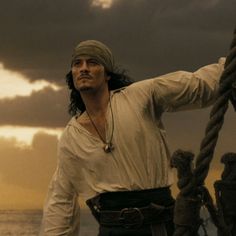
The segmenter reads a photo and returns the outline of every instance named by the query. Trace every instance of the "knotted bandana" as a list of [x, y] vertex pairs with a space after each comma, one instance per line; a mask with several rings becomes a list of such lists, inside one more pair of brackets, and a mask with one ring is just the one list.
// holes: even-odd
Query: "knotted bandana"
[[79, 43], [76, 47], [72, 56], [72, 63], [81, 56], [91, 56], [91, 57], [96, 59], [97, 61], [103, 65], [108, 72], [113, 72], [114, 68], [114, 59], [111, 50], [104, 44], [98, 41], [94, 40], [87, 40]]

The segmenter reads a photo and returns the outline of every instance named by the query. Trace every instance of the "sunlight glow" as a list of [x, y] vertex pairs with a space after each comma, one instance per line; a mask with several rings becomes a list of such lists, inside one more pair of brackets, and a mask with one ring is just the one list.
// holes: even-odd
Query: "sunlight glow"
[[110, 8], [114, 0], [93, 0], [92, 2], [92, 6], [96, 7], [100, 7], [104, 9]]
[[44, 88], [45, 87], [50, 87], [55, 90], [59, 90], [61, 88], [55, 84], [47, 82], [46, 80], [39, 80], [35, 82], [29, 82], [22, 74], [5, 69], [2, 63], [0, 63], [0, 86], [1, 88], [0, 99], [7, 98], [13, 98], [18, 95], [22, 96], [26, 96], [30, 95], [33, 91], [38, 91]]
[[58, 138], [62, 132], [62, 129], [51, 129], [31, 127], [11, 126], [0, 126], [0, 138], [15, 139], [17, 142], [19, 147], [20, 146], [30, 146], [32, 142], [34, 135], [39, 132], [43, 132], [47, 134], [54, 135], [56, 135]]

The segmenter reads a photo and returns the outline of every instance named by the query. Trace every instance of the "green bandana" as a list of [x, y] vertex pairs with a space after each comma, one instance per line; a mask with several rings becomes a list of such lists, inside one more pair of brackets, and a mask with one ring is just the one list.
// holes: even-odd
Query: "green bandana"
[[76, 47], [72, 56], [72, 63], [81, 56], [91, 56], [91, 57], [96, 59], [97, 61], [103, 65], [108, 72], [113, 72], [114, 70], [114, 59], [112, 53], [108, 47], [104, 44], [98, 41], [94, 40], [86, 40], [88, 41], [83, 41], [79, 43]]

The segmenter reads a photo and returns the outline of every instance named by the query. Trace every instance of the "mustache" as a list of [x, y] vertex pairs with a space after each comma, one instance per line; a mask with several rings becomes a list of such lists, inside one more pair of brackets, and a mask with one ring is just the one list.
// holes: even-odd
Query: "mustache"
[[86, 73], [82, 73], [79, 75], [79, 79], [85, 78], [92, 79], [92, 76]]

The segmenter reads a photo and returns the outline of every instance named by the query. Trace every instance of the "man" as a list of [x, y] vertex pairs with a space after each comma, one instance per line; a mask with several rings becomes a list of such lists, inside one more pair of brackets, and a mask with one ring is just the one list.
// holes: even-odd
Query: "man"
[[173, 183], [172, 172], [170, 165], [170, 155], [167, 144], [165, 131], [162, 121], [162, 113], [206, 107], [214, 101], [220, 76], [223, 70], [224, 58], [218, 63], [206, 66], [193, 73], [182, 71], [171, 73], [160, 77], [133, 83], [124, 74], [116, 72], [113, 56], [109, 48], [101, 42], [89, 40], [80, 43], [75, 49], [72, 60], [71, 71], [67, 76], [67, 81], [71, 94], [70, 113], [74, 115], [61, 136], [58, 147], [58, 166], [50, 185], [48, 196], [45, 204], [42, 235], [58, 236], [63, 235], [78, 235], [79, 229], [79, 209], [76, 198], [80, 196], [87, 200], [88, 205], [100, 225], [99, 230], [99, 236], [114, 235], [146, 235], [172, 235], [174, 229], [172, 220], [174, 200], [171, 195], [169, 187]]

